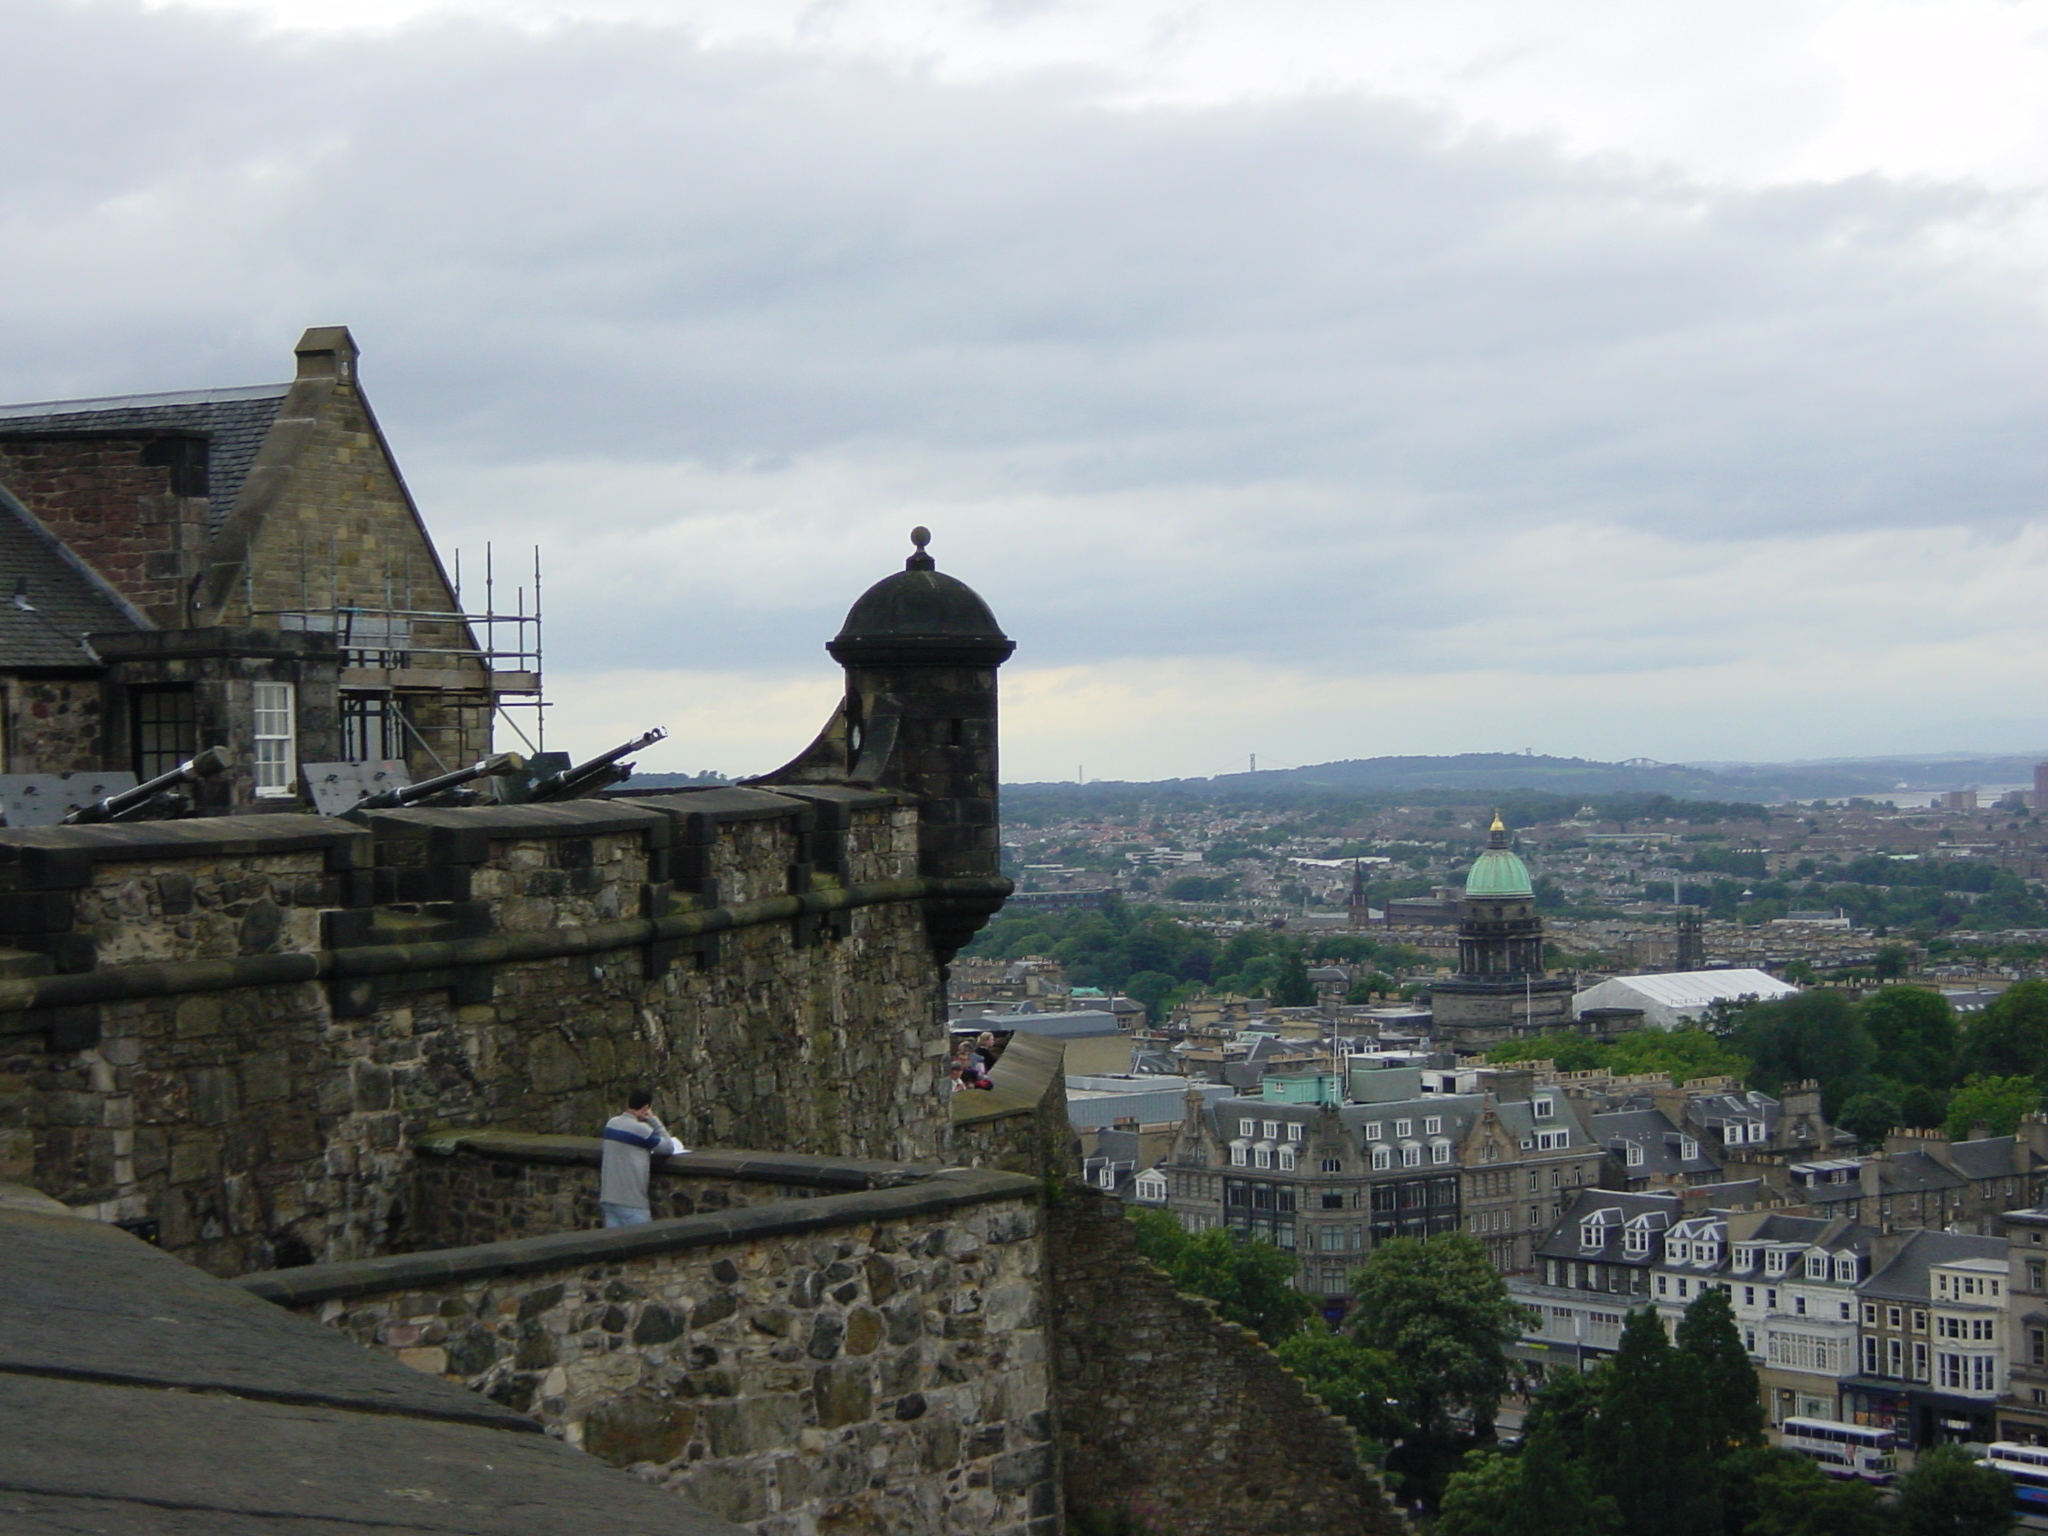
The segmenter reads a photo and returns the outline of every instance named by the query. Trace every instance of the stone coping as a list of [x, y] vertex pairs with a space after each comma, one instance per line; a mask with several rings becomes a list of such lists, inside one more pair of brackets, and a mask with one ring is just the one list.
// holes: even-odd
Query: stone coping
[[972, 1125], [1035, 1111], [1055, 1082], [1063, 1076], [1065, 1046], [1058, 1039], [1026, 1035], [1014, 1032], [989, 1075], [994, 1086], [988, 1090], [965, 1090], [951, 1095], [951, 1119], [955, 1126]]
[[754, 1206], [611, 1229], [595, 1229], [373, 1259], [257, 1273], [232, 1282], [254, 1295], [285, 1306], [304, 1306], [333, 1299], [466, 1283], [490, 1278], [619, 1263], [696, 1248], [732, 1245], [945, 1211], [1005, 1200], [1038, 1199], [1042, 1187], [1036, 1178], [981, 1169], [926, 1169], [923, 1179], [895, 1188], [866, 1190]]
[[[742, 1150], [696, 1150], [677, 1156], [652, 1159], [652, 1168], [659, 1177], [708, 1178], [847, 1191], [902, 1187], [933, 1177], [939, 1170], [935, 1166]], [[600, 1138], [518, 1132], [461, 1130], [428, 1134], [415, 1140], [414, 1149], [420, 1156], [472, 1156], [499, 1161], [565, 1166], [601, 1164], [602, 1142]]]

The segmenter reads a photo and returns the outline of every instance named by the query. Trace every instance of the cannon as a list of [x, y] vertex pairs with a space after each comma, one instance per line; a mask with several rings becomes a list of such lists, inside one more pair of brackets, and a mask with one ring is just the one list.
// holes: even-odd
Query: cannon
[[179, 786], [217, 775], [231, 766], [231, 760], [223, 747], [209, 747], [174, 768], [130, 789], [105, 797], [69, 812], [60, 824], [72, 825], [91, 824], [189, 814], [191, 807], [184, 797], [175, 793]]
[[516, 753], [495, 754], [463, 768], [409, 785], [385, 790], [365, 797], [343, 814], [349, 816], [371, 810], [401, 808], [414, 805], [483, 778], [502, 777], [519, 773], [525, 766], [524, 760]]
[[633, 765], [619, 762], [623, 757], [665, 739], [667, 735], [665, 728], [657, 727], [583, 763], [567, 767], [534, 780], [525, 796], [529, 803], [570, 800], [591, 795], [630, 777]]

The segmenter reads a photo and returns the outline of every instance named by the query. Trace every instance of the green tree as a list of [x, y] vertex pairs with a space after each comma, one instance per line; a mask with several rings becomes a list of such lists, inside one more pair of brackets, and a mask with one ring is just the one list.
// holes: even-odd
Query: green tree
[[1676, 1349], [1698, 1363], [1702, 1387], [1695, 1408], [1710, 1454], [1719, 1457], [1738, 1449], [1763, 1445], [1765, 1423], [1756, 1370], [1742, 1341], [1727, 1290], [1710, 1286], [1689, 1304], [1676, 1330]]
[[1654, 1308], [1631, 1311], [1610, 1364], [1594, 1453], [1602, 1489], [1615, 1500], [1621, 1530], [1628, 1533], [1656, 1531], [1662, 1536], [1718, 1536], [1720, 1528], [1719, 1491], [1705, 1419], [1696, 1408], [1705, 1393], [1699, 1361], [1673, 1348]]
[[1879, 989], [1855, 1008], [1876, 1049], [1873, 1068], [1877, 1074], [1904, 1082], [1944, 1088], [1951, 1081], [1958, 1041], [1956, 1018], [1952, 1007], [1939, 993], [1917, 986], [1892, 986]]
[[1489, 1427], [1510, 1382], [1506, 1351], [1523, 1330], [1528, 1312], [1509, 1298], [1504, 1281], [1477, 1239], [1459, 1231], [1424, 1239], [1399, 1238], [1383, 1243], [1351, 1278], [1356, 1302], [1354, 1337], [1368, 1348], [1386, 1351], [1398, 1359], [1411, 1380], [1410, 1415], [1423, 1434], [1448, 1434], [1454, 1415], [1467, 1414], [1479, 1433]]
[[1878, 977], [1889, 980], [1904, 977], [1910, 968], [1911, 960], [1911, 951], [1907, 945], [1891, 943], [1879, 946], [1874, 959], [1873, 970]]
[[2048, 1082], [2048, 982], [2026, 981], [2015, 984], [1986, 1007], [1963, 1031], [1959, 1065], [1962, 1073], [2001, 1076], [2025, 1076]]
[[2022, 1116], [2041, 1108], [2042, 1091], [2038, 1081], [2028, 1077], [1999, 1077], [1972, 1074], [1949, 1098], [1944, 1129], [1951, 1139], [1961, 1140], [1970, 1137], [1979, 1121], [1987, 1125], [1991, 1136], [2013, 1135]]
[[1281, 956], [1272, 991], [1272, 1004], [1278, 1007], [1304, 1007], [1313, 1005], [1316, 1001], [1315, 989], [1308, 977], [1306, 964], [1302, 951], [1297, 947], [1289, 946]]
[[1980, 1465], [1958, 1446], [1942, 1445], [1920, 1452], [1913, 1471], [1900, 1480], [1895, 1510], [1899, 1536], [2002, 1536], [2014, 1526], [2012, 1485], [2004, 1475]]
[[1875, 1047], [1862, 1021], [1840, 993], [1808, 992], [1752, 1005], [1743, 1012], [1736, 1043], [1752, 1061], [1752, 1085], [1776, 1094], [1789, 1082], [1811, 1079], [1819, 1082], [1826, 1111], [1832, 1115], [1857, 1091], [1875, 1056]]
[[1555, 1432], [1570, 1457], [1583, 1462], [1592, 1458], [1597, 1441], [1600, 1406], [1606, 1394], [1607, 1368], [1604, 1364], [1589, 1372], [1573, 1371], [1551, 1377], [1532, 1401], [1524, 1421], [1525, 1440], [1547, 1429]]
[[1293, 1285], [1298, 1266], [1293, 1256], [1268, 1243], [1242, 1238], [1225, 1228], [1212, 1228], [1191, 1236], [1166, 1212], [1148, 1210], [1135, 1213], [1140, 1251], [1166, 1271], [1178, 1290], [1217, 1301], [1221, 1316], [1254, 1330], [1269, 1344], [1275, 1344], [1300, 1328], [1315, 1311], [1314, 1303]]
[[1888, 1522], [1875, 1487], [1859, 1481], [1833, 1481], [1805, 1458], [1779, 1453], [1757, 1473], [1750, 1494], [1752, 1512], [1744, 1536], [1885, 1536]]
[[1412, 1426], [1400, 1405], [1410, 1393], [1410, 1384], [1398, 1361], [1390, 1354], [1365, 1347], [1351, 1337], [1311, 1325], [1281, 1340], [1275, 1352], [1332, 1410], [1347, 1421], [1375, 1455], [1409, 1431]]
[[1904, 1122], [1903, 1097], [1888, 1083], [1880, 1082], [1848, 1099], [1837, 1114], [1835, 1123], [1868, 1145], [1880, 1142], [1889, 1131]]
[[1519, 1456], [1481, 1451], [1470, 1455], [1448, 1481], [1431, 1536], [1598, 1536], [1615, 1528], [1614, 1502], [1594, 1492], [1585, 1469], [1571, 1458], [1554, 1428], [1531, 1434]]

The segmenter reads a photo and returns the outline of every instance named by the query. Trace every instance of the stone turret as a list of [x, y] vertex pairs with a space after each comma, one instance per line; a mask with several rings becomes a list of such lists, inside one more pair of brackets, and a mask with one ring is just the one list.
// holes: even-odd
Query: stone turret
[[[958, 578], [939, 572], [927, 549], [931, 533], [918, 526], [904, 570], [875, 583], [853, 605], [827, 651], [845, 668], [846, 693], [831, 722], [803, 755], [759, 784], [850, 783], [915, 795], [919, 806], [919, 874], [939, 878], [1000, 878], [996, 671], [1015, 649], [983, 599]], [[943, 964], [1000, 906], [1001, 897], [948, 896], [928, 904], [928, 927]]]

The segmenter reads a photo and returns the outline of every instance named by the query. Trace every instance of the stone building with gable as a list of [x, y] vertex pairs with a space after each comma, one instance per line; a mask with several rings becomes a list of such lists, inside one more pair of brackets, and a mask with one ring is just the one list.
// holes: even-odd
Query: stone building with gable
[[0, 773], [124, 772], [150, 778], [208, 746], [225, 747], [235, 767], [195, 791], [211, 813], [298, 808], [301, 763], [403, 760], [414, 779], [466, 764], [490, 751], [494, 710], [507, 699], [538, 695], [538, 648], [518, 666], [494, 667], [486, 641], [468, 620], [358, 380], [357, 346], [345, 327], [314, 327], [296, 345], [296, 378], [273, 385], [0, 407], [0, 580], [13, 600], [0, 609]]

